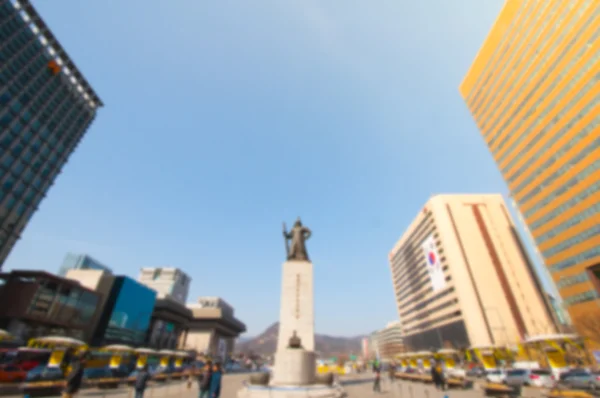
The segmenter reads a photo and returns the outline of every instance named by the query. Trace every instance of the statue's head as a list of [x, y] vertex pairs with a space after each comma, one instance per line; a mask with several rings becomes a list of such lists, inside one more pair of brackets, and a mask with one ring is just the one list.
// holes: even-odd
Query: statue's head
[[294, 225], [297, 227], [301, 227], [302, 225], [302, 221], [301, 223], [300, 217], [298, 217]]

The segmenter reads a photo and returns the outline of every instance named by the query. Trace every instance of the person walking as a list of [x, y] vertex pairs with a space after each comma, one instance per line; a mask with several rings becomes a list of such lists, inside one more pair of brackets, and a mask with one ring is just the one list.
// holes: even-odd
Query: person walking
[[85, 365], [87, 358], [86, 354], [82, 354], [72, 362], [71, 369], [66, 379], [66, 386], [61, 397], [66, 398], [72, 398], [74, 394], [78, 392], [81, 387], [83, 379]]
[[186, 369], [185, 374], [187, 380], [186, 385], [187, 383], [187, 389], [191, 389], [193, 381], [194, 377], [195, 379], [196, 365], [194, 364], [192, 364]]
[[207, 361], [204, 367], [203, 372], [199, 375], [198, 379], [199, 383], [199, 398], [210, 398], [210, 386], [212, 375], [212, 361]]
[[445, 382], [442, 365], [438, 360], [437, 362], [432, 365], [434, 366], [431, 366], [431, 374], [432, 380], [437, 389], [445, 391]]
[[146, 388], [151, 377], [148, 368], [147, 363], [138, 373], [136, 378], [135, 385], [135, 398], [143, 398]]
[[381, 393], [381, 368], [379, 364], [375, 364], [374, 367], [375, 377], [373, 387], [373, 391]]
[[210, 398], [220, 398], [221, 387], [222, 375], [222, 370], [221, 365], [218, 363], [214, 365], [212, 376], [210, 380]]
[[392, 384], [394, 383], [395, 379], [396, 368], [396, 364], [393, 362], [392, 361], [389, 365], [388, 373], [390, 382]]

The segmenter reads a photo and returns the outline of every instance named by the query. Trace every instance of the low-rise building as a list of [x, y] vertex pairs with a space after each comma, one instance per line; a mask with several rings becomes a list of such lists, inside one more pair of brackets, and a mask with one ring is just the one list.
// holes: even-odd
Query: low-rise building
[[184, 305], [187, 301], [191, 279], [185, 272], [177, 268], [158, 268], [142, 268], [138, 280], [141, 283], [155, 290], [158, 298], [170, 298]]
[[200, 353], [204, 353], [222, 359], [233, 352], [235, 341], [240, 334], [246, 332], [246, 326], [234, 316], [234, 308], [221, 298], [217, 297], [200, 297], [197, 303], [186, 304], [192, 312], [192, 320], [190, 321], [184, 349], [193, 349]]
[[185, 348], [186, 344], [187, 335], [192, 317], [192, 311], [184, 305], [168, 297], [166, 298], [157, 298], [155, 304], [145, 346], [150, 348], [159, 350], [164, 349], [181, 349]]
[[0, 328], [4, 329], [25, 343], [31, 338], [55, 335], [75, 338], [84, 340], [88, 325], [97, 321], [101, 311], [98, 304], [103, 299], [101, 294], [82, 285], [78, 282], [70, 279], [59, 277], [43, 271], [14, 270], [9, 273], [0, 273]]

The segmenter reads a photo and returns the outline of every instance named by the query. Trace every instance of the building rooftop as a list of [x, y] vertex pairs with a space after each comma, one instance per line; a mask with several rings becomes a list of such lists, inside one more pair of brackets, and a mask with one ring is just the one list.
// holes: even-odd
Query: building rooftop
[[20, 14], [24, 21], [29, 24], [32, 30], [36, 35], [40, 35], [40, 41], [47, 50], [49, 55], [54, 58], [57, 64], [61, 66], [61, 70], [87, 102], [92, 109], [103, 106], [104, 104], [72, 60], [41, 17], [37, 12], [29, 0], [13, 0], [13, 4], [16, 9], [20, 10]]

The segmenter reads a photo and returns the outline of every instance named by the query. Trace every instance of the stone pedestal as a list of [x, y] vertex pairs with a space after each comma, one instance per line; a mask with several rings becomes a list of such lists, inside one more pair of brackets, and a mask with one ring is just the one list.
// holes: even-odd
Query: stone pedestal
[[293, 349], [289, 348], [281, 352], [277, 352], [275, 356], [275, 367], [273, 375], [273, 385], [304, 386], [314, 384], [316, 376], [316, 354], [311, 351], [307, 351], [303, 349]]
[[[270, 386], [246, 384], [238, 393], [238, 398], [340, 398], [344, 396], [344, 390], [337, 384], [332, 385], [316, 384], [316, 361], [314, 331], [313, 266], [310, 261], [297, 261], [291, 260], [284, 263], [282, 267], [282, 279], [281, 302], [279, 331], [277, 348]], [[296, 344], [299, 337], [300, 348], [289, 348], [290, 340], [293, 336]]]
[[302, 346], [306, 351], [315, 351], [314, 334], [314, 319], [313, 266], [311, 262], [307, 261], [286, 261], [282, 267], [282, 285], [281, 296], [280, 319], [277, 352], [282, 352], [287, 349], [290, 339], [294, 333], [300, 338]]

